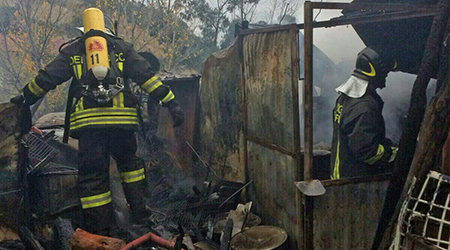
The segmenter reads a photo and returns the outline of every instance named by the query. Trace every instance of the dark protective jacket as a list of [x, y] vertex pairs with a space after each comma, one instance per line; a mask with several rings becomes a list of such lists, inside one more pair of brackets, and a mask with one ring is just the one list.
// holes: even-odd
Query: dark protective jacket
[[333, 111], [333, 134], [331, 164], [331, 179], [337, 179], [350, 177], [371, 175], [383, 172], [392, 153], [389, 141], [385, 137], [385, 123], [382, 115], [382, 111], [384, 103], [381, 98], [375, 91], [368, 90], [361, 98], [353, 98], [341, 93], [336, 102], [336, 105]]
[[[133, 95], [131, 91], [131, 87], [127, 86], [109, 102], [105, 104], [99, 103], [88, 96], [82, 95], [83, 89], [83, 84], [86, 84], [87, 68], [86, 70], [85, 45], [83, 39], [79, 39], [64, 48], [58, 56], [43, 69], [41, 69], [35, 79], [24, 87], [23, 92], [28, 104], [33, 104], [39, 99], [43, 97], [45, 93], [56, 88], [57, 86], [73, 77], [71, 90], [72, 94], [76, 99], [75, 105], [72, 107], [70, 119], [70, 128], [71, 136], [78, 137], [78, 132], [88, 129], [95, 128], [118, 127], [124, 129], [133, 130], [137, 129], [138, 124], [137, 109], [137, 100]], [[117, 73], [121, 75], [126, 79], [130, 79], [138, 85], [155, 100], [164, 104], [168, 103], [174, 99], [174, 95], [168, 86], [163, 85], [151, 67], [149, 63], [134, 50], [133, 45], [125, 42], [121, 39], [116, 37], [111, 37], [113, 42], [108, 42], [108, 50], [110, 53], [110, 62], [113, 55], [117, 64], [111, 66], [110, 74], [114, 73], [114, 69], [119, 69]]]

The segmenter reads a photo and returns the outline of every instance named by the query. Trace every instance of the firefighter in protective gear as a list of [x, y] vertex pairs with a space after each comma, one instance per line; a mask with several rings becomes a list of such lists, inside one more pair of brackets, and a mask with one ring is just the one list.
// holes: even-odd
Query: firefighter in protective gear
[[[108, 34], [100, 30], [91, 29], [80, 38], [73, 41], [60, 50], [60, 54], [43, 69], [39, 71], [35, 79], [25, 86], [23, 90], [26, 105], [32, 105], [47, 93], [58, 85], [72, 78], [69, 96], [76, 100], [72, 108], [70, 116], [70, 135], [79, 140], [79, 177], [78, 184], [83, 217], [83, 229], [96, 234], [107, 235], [112, 222], [112, 215], [111, 192], [109, 188], [109, 160], [111, 155], [115, 160], [122, 180], [126, 198], [132, 212], [135, 222], [139, 223], [146, 215], [143, 193], [145, 186], [145, 177], [144, 162], [135, 155], [137, 147], [135, 132], [138, 127], [137, 106], [137, 100], [132, 93], [132, 87], [125, 83], [134, 82], [152, 98], [163, 106], [168, 108], [176, 125], [180, 125], [183, 121], [183, 113], [169, 87], [165, 86], [155, 74], [149, 63], [134, 50], [133, 46], [112, 34]], [[87, 60], [98, 60], [94, 53], [88, 58], [86, 49], [91, 49], [95, 51], [107, 50], [109, 58], [109, 69], [107, 75], [100, 82], [88, 67]], [[94, 41], [99, 36], [107, 41], [107, 47], [103, 48], [101, 44]], [[84, 43], [89, 40], [93, 41], [92, 45]], [[103, 88], [102, 96], [99, 89], [101, 84]]]
[[370, 48], [366, 48], [357, 55], [356, 68], [349, 80], [335, 90], [340, 94], [336, 101], [336, 105], [333, 111], [333, 131], [331, 163], [331, 179], [336, 179], [360, 176], [372, 175], [386, 171], [385, 166], [395, 158], [396, 149], [392, 147], [390, 139], [385, 138], [385, 123], [382, 115], [382, 111], [384, 103], [379, 95], [377, 94], [376, 89], [385, 87], [386, 78], [389, 72], [396, 69], [396, 61], [388, 55], [382, 51]]

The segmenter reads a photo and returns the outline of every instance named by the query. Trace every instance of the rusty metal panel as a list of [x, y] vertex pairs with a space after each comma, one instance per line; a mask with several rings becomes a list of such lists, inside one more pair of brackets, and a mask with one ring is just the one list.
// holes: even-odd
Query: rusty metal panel
[[258, 214], [262, 217], [265, 224], [278, 226], [286, 230], [289, 236], [290, 249], [300, 249], [303, 237], [302, 220], [301, 213], [302, 215], [301, 197], [294, 184], [298, 171], [295, 167], [297, 162], [293, 157], [265, 147], [249, 141], [247, 145], [248, 149], [248, 173], [250, 180], [253, 180], [249, 193], [250, 197], [253, 202]]
[[247, 112], [247, 123], [248, 135], [255, 137], [267, 142], [294, 152], [294, 119], [293, 115], [294, 103], [292, 89], [292, 78], [293, 72], [292, 61], [292, 34], [289, 30], [266, 33], [251, 34], [243, 37], [243, 57]]
[[161, 109], [158, 117], [158, 129], [156, 135], [165, 141], [170, 152], [175, 156], [181, 167], [189, 172], [191, 164], [193, 151], [189, 147], [186, 142], [189, 142], [192, 146], [194, 143], [194, 136], [196, 123], [199, 83], [200, 78], [198, 75], [193, 77], [174, 78], [168, 79], [162, 79], [163, 83], [167, 85], [172, 89], [177, 101], [182, 108], [185, 116], [184, 123], [179, 127], [173, 129], [173, 121], [168, 109], [164, 108]]
[[343, 249], [361, 250], [370, 249], [376, 232], [379, 217], [385, 197], [388, 184], [388, 181], [378, 181], [359, 183], [347, 183], [343, 185], [333, 186], [328, 186], [324, 195], [314, 199], [314, 249], [340, 250]]
[[201, 110], [199, 137], [200, 148], [201, 154], [207, 156], [213, 168], [226, 180], [244, 182], [245, 178], [243, 149], [244, 147], [243, 132], [242, 103], [241, 73], [239, 57], [239, 44], [236, 39], [235, 42], [228, 48], [213, 54], [208, 57], [202, 65], [202, 86], [200, 90]]
[[249, 180], [253, 180], [253, 184], [249, 192], [250, 199], [255, 202], [255, 207], [265, 220], [265, 223], [274, 225], [284, 228], [289, 234], [289, 249], [303, 249], [303, 223], [301, 197], [294, 185], [294, 181], [299, 180], [302, 171], [299, 164], [300, 148], [298, 89], [298, 31], [295, 26], [279, 26], [275, 29], [265, 29], [258, 32], [241, 32], [241, 48], [242, 82], [244, 98], [243, 104], [244, 132], [246, 141], [244, 150], [246, 154], [247, 173]]

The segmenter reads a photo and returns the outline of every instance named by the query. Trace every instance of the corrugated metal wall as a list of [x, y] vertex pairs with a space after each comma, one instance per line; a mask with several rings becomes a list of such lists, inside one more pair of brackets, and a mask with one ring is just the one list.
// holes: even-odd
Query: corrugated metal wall
[[243, 133], [241, 99], [241, 72], [239, 58], [239, 44], [235, 41], [230, 47], [226, 49], [213, 54], [206, 59], [202, 66], [202, 86], [200, 92], [201, 105], [202, 111], [201, 116], [199, 142], [201, 154], [206, 156], [211, 166], [226, 180], [244, 182], [245, 180], [243, 153]]
[[314, 249], [340, 250], [344, 249], [359, 250], [370, 250], [378, 223], [379, 215], [381, 211], [386, 193], [388, 181], [377, 181], [358, 183], [348, 183], [340, 185], [326, 187], [326, 193], [322, 196], [314, 198]]
[[175, 78], [166, 80], [163, 79], [163, 83], [167, 85], [172, 89], [177, 101], [183, 110], [185, 118], [184, 123], [179, 127], [173, 129], [173, 120], [167, 108], [161, 108], [158, 118], [158, 129], [156, 135], [167, 143], [167, 147], [172, 154], [176, 157], [182, 168], [187, 170], [190, 174], [193, 151], [189, 147], [186, 142], [189, 142], [192, 146], [194, 143], [194, 136], [196, 125], [197, 127], [196, 121], [198, 97], [199, 83], [200, 79], [199, 75], [194, 77]]
[[[350, 180], [325, 181], [327, 191], [324, 196], [313, 198], [313, 207], [306, 206], [313, 209], [313, 233], [308, 235], [304, 226], [303, 197], [294, 185], [294, 181], [302, 180], [303, 167], [300, 158], [298, 115], [298, 60], [298, 31], [295, 26], [280, 26], [271, 28], [241, 31], [239, 40], [228, 49], [212, 55], [203, 65], [203, 85], [201, 89], [202, 111], [201, 131], [200, 136], [202, 152], [214, 165], [224, 177], [230, 180], [253, 181], [248, 190], [248, 198], [253, 202], [257, 212], [263, 219], [263, 223], [279, 226], [289, 233], [289, 249], [311, 250], [304, 247], [304, 236], [314, 243], [314, 249], [369, 249], [375, 232], [379, 213], [385, 196], [387, 182], [385, 177], [361, 178]], [[241, 59], [241, 69], [237, 68]]]
[[297, 75], [297, 67], [292, 58], [297, 58], [297, 31], [289, 26], [285, 26], [268, 32], [249, 34], [242, 37], [243, 84], [245, 91], [244, 118], [245, 116], [244, 131], [246, 131], [247, 149], [247, 170], [248, 178], [253, 181], [249, 194], [258, 212], [262, 217], [265, 223], [279, 226], [287, 230], [290, 240], [290, 250], [302, 246], [302, 211], [300, 195], [294, 185], [294, 181], [298, 180], [300, 171], [296, 152], [299, 152], [299, 139], [294, 135], [299, 131], [298, 123], [294, 123], [294, 112], [298, 112], [298, 93], [293, 93], [293, 81]]

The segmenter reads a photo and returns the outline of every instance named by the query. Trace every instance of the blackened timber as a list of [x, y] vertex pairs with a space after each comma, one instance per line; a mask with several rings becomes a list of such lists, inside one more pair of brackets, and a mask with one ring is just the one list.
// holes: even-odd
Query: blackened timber
[[327, 180], [321, 181], [324, 187], [339, 186], [341, 186], [353, 183], [365, 183], [370, 182], [370, 183], [374, 182], [378, 182], [388, 180], [391, 176], [391, 174], [378, 174], [380, 175], [368, 176], [350, 178], [346, 178], [334, 180]]
[[[293, 109], [293, 119], [294, 125], [293, 123], [294, 135], [294, 152], [296, 156], [296, 163], [299, 170], [300, 168], [301, 143], [300, 140], [300, 121], [299, 98], [299, 88], [298, 83], [299, 75], [298, 77], [299, 71], [299, 45], [298, 47], [299, 32], [295, 26], [291, 26], [291, 51], [292, 85]], [[296, 179], [301, 178], [298, 175]]]
[[412, 91], [408, 115], [399, 144], [399, 150], [395, 161], [393, 173], [388, 189], [387, 194], [374, 241], [372, 246], [372, 250], [383, 249], [387, 248], [390, 243], [393, 229], [394, 222], [398, 216], [400, 206], [397, 204], [402, 193], [410, 168], [415, 153], [417, 138], [424, 115], [427, 101], [426, 96], [426, 90], [434, 68], [438, 66], [440, 48], [442, 43], [445, 29], [449, 15], [450, 7], [450, 2], [446, 0], [440, 0], [438, 7], [439, 13], [435, 16], [426, 45], [421, 65]]
[[347, 3], [337, 2], [333, 3], [329, 2], [312, 2], [313, 9], [330, 9], [361, 10], [371, 10], [376, 11], [380, 10], [387, 11], [400, 11], [404, 10], [419, 11], [427, 11], [436, 9], [436, 5], [432, 4], [401, 4], [379, 3]]
[[309, 180], [312, 178], [313, 152], [313, 91], [313, 33], [312, 21], [313, 11], [312, 7], [311, 2], [307, 1], [306, 0], [304, 10], [305, 25], [304, 38], [304, 75], [303, 94], [304, 116], [304, 180]]
[[[243, 49], [243, 40], [244, 36], [240, 33], [238, 34], [239, 54], [239, 58], [241, 74], [241, 92], [242, 98], [241, 102], [242, 108], [243, 135], [243, 147], [244, 153], [243, 151], [244, 176], [246, 183], [250, 179], [248, 171], [248, 151], [247, 144], [248, 122], [246, 96], [246, 92], [245, 87], [246, 89], [245, 76], [244, 56]], [[249, 198], [248, 194], [250, 193], [246, 192], [247, 198]]]
[[[304, 176], [303, 180], [308, 181], [312, 179], [313, 155], [313, 24], [313, 9], [312, 2], [306, 1], [304, 5], [304, 21], [305, 25], [304, 36], [304, 72], [303, 97], [304, 119]], [[304, 215], [304, 249], [314, 249], [314, 241], [313, 198], [303, 195]]]
[[[313, 27], [316, 28], [331, 27], [347, 25], [353, 25], [374, 23], [395, 21], [413, 18], [428, 17], [436, 15], [436, 11], [426, 12], [421, 12], [408, 11], [404, 12], [398, 12], [386, 14], [381, 14], [369, 15], [362, 17], [358, 17], [350, 18], [344, 17], [336, 18], [331, 20], [318, 22], [313, 22]], [[304, 29], [305, 25], [303, 24], [298, 24], [298, 29]]]

